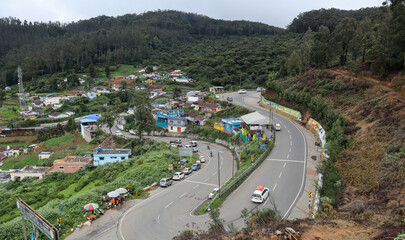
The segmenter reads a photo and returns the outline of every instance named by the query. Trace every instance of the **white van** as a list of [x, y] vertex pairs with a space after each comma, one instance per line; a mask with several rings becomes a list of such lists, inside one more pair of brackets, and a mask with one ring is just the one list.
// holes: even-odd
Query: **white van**
[[275, 129], [276, 131], [280, 131], [281, 129], [281, 125], [277, 123], [276, 125], [275, 123]]

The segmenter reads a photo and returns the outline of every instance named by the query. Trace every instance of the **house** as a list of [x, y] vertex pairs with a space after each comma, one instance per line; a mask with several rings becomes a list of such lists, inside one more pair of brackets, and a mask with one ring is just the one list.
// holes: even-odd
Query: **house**
[[97, 124], [97, 120], [102, 116], [99, 114], [92, 114], [87, 116], [86, 116], [80, 120], [81, 130], [81, 134], [84, 139], [88, 142], [89, 142], [94, 138], [97, 136], [96, 131], [97, 127], [98, 128]]
[[193, 96], [188, 96], [187, 98], [187, 102], [197, 102], [201, 99], [199, 97]]
[[10, 91], [12, 89], [8, 86], [6, 86], [5, 89], [6, 91]]
[[201, 101], [198, 102], [199, 111], [210, 112], [218, 112], [222, 110], [223, 110], [221, 105], [213, 102], [210, 102], [208, 103]]
[[219, 120], [215, 122], [214, 123], [214, 129], [216, 129], [222, 131], [223, 131], [224, 127], [224, 123], [220, 120]]
[[94, 92], [87, 92], [86, 94], [86, 98], [87, 96], [90, 100], [96, 98], [97, 96], [98, 95]]
[[167, 128], [170, 133], [180, 133], [185, 131], [187, 127], [188, 123], [187, 118], [183, 117], [168, 117], [167, 120]]
[[11, 178], [11, 180], [13, 180], [18, 177], [18, 178], [22, 179], [26, 177], [33, 177], [41, 179], [42, 178], [53, 168], [38, 166], [28, 166], [30, 165], [26, 166], [20, 170], [17, 170], [10, 172]]
[[153, 90], [155, 91], [150, 91], [149, 94], [150, 94], [150, 98], [159, 97], [157, 96], [165, 95], [166, 93], [166, 92], [159, 90]]
[[169, 117], [174, 118], [183, 114], [183, 111], [181, 110], [167, 110], [163, 111], [160, 111], [156, 112], [155, 119], [156, 117], [156, 125], [163, 128], [167, 128], [168, 121]]
[[213, 86], [209, 88], [209, 91], [213, 94], [223, 93], [224, 91], [224, 87], [220, 86]]
[[74, 112], [69, 110], [64, 113], [69, 116], [69, 117], [74, 115], [76, 113]]
[[20, 152], [24, 148], [21, 146], [0, 146], [0, 154], [2, 154], [6, 156], [6, 157], [15, 156], [19, 156]]
[[48, 117], [52, 119], [55, 119], [66, 118], [70, 116], [64, 113], [56, 112], [54, 112], [48, 115]]
[[103, 165], [107, 163], [111, 163], [128, 159], [131, 155], [131, 149], [106, 149], [98, 148], [96, 152], [94, 152], [93, 157], [94, 158], [93, 165], [95, 166], [99, 166]]
[[199, 113], [193, 112], [189, 112], [188, 115], [187, 120], [188, 118], [189, 123], [194, 125], [201, 126], [205, 125], [208, 118], [209, 117], [202, 115], [197, 114]]
[[267, 132], [265, 131], [269, 129], [270, 129], [270, 122], [269, 118], [263, 115], [258, 112], [254, 112], [242, 116], [239, 118], [243, 121], [241, 130], [240, 135], [244, 141], [252, 140], [256, 139], [256, 136], [263, 136], [263, 133]]
[[35, 101], [31, 103], [32, 108], [35, 109], [42, 108], [43, 107], [43, 103], [40, 101]]
[[239, 118], [225, 118], [221, 120], [224, 125], [223, 128], [223, 132], [232, 133], [236, 132], [235, 131], [235, 129], [239, 128], [241, 126], [242, 122]]
[[51, 157], [50, 156], [55, 152], [51, 151], [41, 151], [38, 155], [39, 160], [47, 159]]
[[90, 156], [92, 155], [85, 155], [83, 156], [67, 156], [63, 159], [57, 160], [54, 161], [53, 166], [53, 170], [56, 172], [73, 173], [80, 169], [84, 169], [86, 165], [92, 163], [94, 158]]

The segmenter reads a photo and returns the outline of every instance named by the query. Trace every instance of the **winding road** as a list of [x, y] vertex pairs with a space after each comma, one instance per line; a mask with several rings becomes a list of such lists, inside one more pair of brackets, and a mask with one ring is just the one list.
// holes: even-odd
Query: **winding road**
[[[191, 213], [208, 198], [208, 194], [218, 185], [218, 156], [217, 152], [221, 152], [219, 161], [221, 186], [232, 176], [232, 153], [224, 147], [217, 145], [210, 145], [212, 150], [206, 150], [207, 143], [199, 142], [198, 150], [207, 156], [209, 151], [213, 151], [214, 156], [204, 163], [202, 169], [193, 173], [180, 182], [176, 182], [168, 188], [160, 188], [149, 198], [134, 206], [123, 214], [120, 220], [117, 231], [117, 238], [125, 240], [134, 239], [169, 239], [186, 229], [207, 229], [209, 219], [208, 214], [196, 216]], [[292, 120], [274, 113], [274, 123], [280, 123], [283, 129], [276, 133], [276, 146], [265, 161], [252, 174], [244, 183], [227, 198], [221, 209], [221, 218], [225, 219], [227, 224], [232, 223], [239, 228], [245, 226], [240, 216], [242, 209], [246, 208], [249, 212], [257, 208], [271, 208], [275, 206], [283, 218], [287, 218], [302, 193], [305, 181], [306, 157], [306, 144], [304, 136]], [[245, 94], [229, 93], [223, 95], [226, 100], [227, 95], [233, 97], [233, 103], [259, 112], [268, 116], [270, 111], [259, 106], [260, 93], [250, 91]], [[258, 185], [264, 185], [270, 189], [270, 197], [266, 202], [260, 205], [252, 203], [250, 199], [252, 193]], [[124, 136], [129, 137], [127, 132]], [[164, 140], [169, 141], [170, 137]]]

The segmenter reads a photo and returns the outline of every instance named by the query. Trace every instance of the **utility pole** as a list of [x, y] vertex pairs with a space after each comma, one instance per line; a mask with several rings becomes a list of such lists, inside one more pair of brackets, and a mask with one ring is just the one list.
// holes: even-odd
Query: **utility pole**
[[220, 182], [220, 154], [218, 150], [218, 196], [220, 199], [221, 195]]

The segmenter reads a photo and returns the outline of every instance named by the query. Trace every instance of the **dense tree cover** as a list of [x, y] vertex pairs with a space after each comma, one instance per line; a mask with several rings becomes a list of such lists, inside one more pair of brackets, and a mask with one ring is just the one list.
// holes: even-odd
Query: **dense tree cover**
[[318, 31], [320, 26], [325, 26], [332, 31], [334, 30], [337, 25], [342, 19], [347, 18], [353, 18], [359, 22], [366, 18], [371, 16], [375, 14], [378, 10], [378, 8], [364, 8], [357, 10], [342, 10], [333, 8], [329, 9], [325, 9], [321, 8], [323, 9], [308, 11], [309, 12], [300, 13], [287, 27], [288, 30], [293, 32], [300, 33], [305, 33], [309, 27], [314, 31]]
[[[396, 1], [392, 0], [383, 7], [373, 10], [371, 15], [362, 17], [363, 18], [345, 17], [336, 19], [332, 18], [333, 26], [327, 23], [318, 22], [319, 26], [308, 24], [311, 23], [316, 23], [321, 17], [310, 12], [310, 14], [300, 17], [306, 19], [309, 23], [305, 25], [306, 31], [297, 48], [293, 50], [284, 67], [280, 72], [283, 76], [287, 74], [296, 75], [305, 71], [311, 68], [319, 68], [335, 66], [343, 66], [351, 62], [361, 62], [369, 66], [373, 73], [377, 74], [382, 77], [386, 76], [389, 72], [403, 70], [405, 66], [405, 1]], [[289, 28], [293, 31], [297, 21], [293, 21]], [[319, 12], [319, 14], [327, 12], [325, 9]], [[359, 10], [360, 14], [365, 10]]]
[[[115, 18], [103, 16], [64, 25], [57, 23], [21, 23], [19, 19], [7, 18], [0, 20], [0, 53], [1, 85], [14, 85], [17, 80], [16, 72], [17, 65], [21, 65], [24, 71], [24, 79], [31, 79], [49, 73], [64, 72], [69, 69], [73, 69], [78, 73], [89, 67], [90, 75], [94, 75], [94, 65], [99, 64], [111, 65], [118, 63], [140, 63], [161, 54], [171, 49], [179, 49], [183, 44], [199, 40], [204, 37], [217, 38], [226, 38], [230, 36], [267, 36], [282, 33], [282, 29], [263, 24], [244, 21], [232, 21], [216, 20], [199, 15], [174, 11], [148, 12], [140, 15], [130, 14]], [[107, 76], [110, 70], [106, 69]]]

